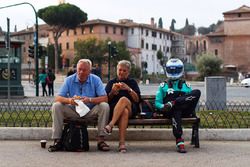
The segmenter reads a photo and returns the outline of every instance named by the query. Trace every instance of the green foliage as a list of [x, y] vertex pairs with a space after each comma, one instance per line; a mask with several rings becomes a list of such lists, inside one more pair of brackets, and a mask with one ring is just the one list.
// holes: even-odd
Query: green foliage
[[68, 3], [64, 3], [57, 6], [50, 6], [43, 8], [38, 11], [38, 17], [40, 18], [46, 23], [51, 26], [55, 26], [59, 28], [60, 27], [70, 29], [74, 29], [77, 25], [78, 27], [79, 23], [84, 22], [87, 20], [87, 14], [82, 11], [81, 9], [74, 5]]
[[197, 69], [199, 72], [200, 76], [204, 81], [204, 77], [209, 76], [218, 75], [221, 71], [222, 60], [219, 58], [213, 55], [207, 54], [203, 54], [198, 57], [197, 64]]
[[171, 25], [170, 30], [180, 33], [184, 35], [190, 35], [190, 36], [194, 35], [196, 31], [196, 27], [193, 25], [189, 25], [188, 18], [186, 18], [185, 26], [182, 28], [177, 30], [177, 28], [175, 31], [174, 25], [176, 22], [173, 18], [172, 21]]
[[210, 27], [199, 27], [198, 29], [198, 33], [203, 35], [207, 34], [211, 32], [215, 32], [215, 30], [216, 30], [218, 26], [221, 26], [219, 25], [223, 22], [219, 20], [215, 25], [214, 23], [209, 26]]
[[164, 68], [164, 64], [165, 65], [167, 60], [164, 56], [163, 52], [160, 50], [158, 50], [157, 53], [157, 58], [160, 62], [161, 67], [162, 66], [164, 73], [165, 75], [166, 73], [166, 69]]
[[133, 63], [132, 66], [130, 73], [130, 77], [135, 79], [139, 79], [141, 75], [141, 70], [138, 66], [137, 68]]
[[158, 28], [163, 28], [163, 22], [161, 17], [160, 16], [158, 23]]
[[40, 9], [37, 14], [38, 14], [39, 19], [40, 18], [46, 23], [52, 27], [53, 36], [55, 43], [54, 49], [55, 55], [55, 71], [57, 74], [58, 70], [59, 64], [58, 58], [59, 60], [59, 52], [58, 54], [59, 49], [58, 40], [61, 35], [65, 30], [72, 29], [76, 28], [79, 24], [85, 22], [87, 19], [87, 14], [81, 10], [81, 9], [74, 5], [68, 3], [64, 3], [57, 6], [50, 6]]
[[176, 23], [175, 19], [172, 19], [170, 29], [171, 31], [175, 31], [174, 23], [175, 24]]
[[102, 45], [104, 45], [104, 43], [100, 41], [96, 41], [98, 40], [95, 38], [88, 38], [90, 39], [83, 40], [79, 40], [75, 42], [75, 47], [76, 55], [74, 59], [74, 64], [77, 64], [78, 60], [84, 58], [89, 59], [91, 60], [93, 64], [98, 64], [98, 65], [102, 64], [103, 61], [104, 63], [105, 58], [103, 55], [105, 54], [105, 50], [103, 49]]

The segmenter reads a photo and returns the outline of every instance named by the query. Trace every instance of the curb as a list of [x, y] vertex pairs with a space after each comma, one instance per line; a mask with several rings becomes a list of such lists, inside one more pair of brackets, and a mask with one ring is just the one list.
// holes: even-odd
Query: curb
[[[44, 139], [48, 140], [51, 139], [51, 128], [41, 128], [37, 127], [33, 128], [17, 127], [0, 127], [0, 140], [37, 140]], [[250, 129], [199, 129], [199, 136], [200, 140], [220, 140], [241, 141], [250, 141]], [[127, 130], [126, 140], [132, 140], [136, 141], [145, 140], [175, 140], [171, 129], [162, 129], [156, 128], [152, 129], [144, 128], [131, 128]], [[89, 136], [89, 140], [95, 140], [96, 136], [97, 128], [88, 128]], [[108, 140], [118, 140], [118, 129], [114, 127], [112, 135], [107, 137]], [[191, 136], [191, 129], [183, 129], [184, 132], [183, 136], [186, 140], [190, 140]]]

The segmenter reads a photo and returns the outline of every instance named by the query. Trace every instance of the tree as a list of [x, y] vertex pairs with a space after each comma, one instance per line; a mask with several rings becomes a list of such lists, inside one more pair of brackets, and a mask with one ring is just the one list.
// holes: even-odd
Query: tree
[[79, 24], [85, 22], [87, 19], [87, 14], [81, 10], [81, 9], [74, 5], [67, 3], [63, 3], [56, 6], [51, 6], [43, 8], [38, 11], [38, 17], [40, 18], [46, 23], [52, 27], [53, 36], [55, 44], [54, 49], [55, 47], [54, 53], [55, 51], [55, 71], [57, 74], [58, 70], [58, 44], [58, 40], [63, 32], [66, 30], [72, 29], [76, 28]]
[[166, 74], [166, 68], [165, 70], [166, 58], [164, 56], [163, 52], [160, 50], [158, 50], [157, 53], [157, 59], [159, 60], [160, 64], [162, 66], [165, 76]]
[[218, 75], [221, 71], [222, 60], [214, 55], [207, 54], [203, 54], [199, 56], [197, 62], [197, 70], [199, 71], [200, 77], [203, 81], [204, 79], [204, 77], [209, 76]]
[[186, 18], [186, 20], [185, 27], [189, 26], [188, 18]]
[[172, 19], [170, 29], [171, 31], [175, 31], [174, 23], [175, 24], [176, 23], [175, 19]]
[[111, 42], [112, 47], [116, 47], [116, 50], [119, 52], [111, 58], [111, 68], [114, 69], [119, 61], [122, 60], [129, 60], [130, 62], [130, 52], [127, 50], [125, 42], [119, 42], [111, 41], [110, 39], [106, 39], [105, 41], [101, 40], [97, 40], [96, 38], [88, 38], [90, 39], [83, 40], [79, 40], [75, 42], [75, 48], [76, 54], [74, 59], [73, 62], [75, 64], [77, 63], [79, 59], [86, 58], [91, 60], [93, 64], [98, 64], [99, 67], [108, 62], [108, 55], [109, 53], [108, 42]]
[[89, 38], [85, 40], [79, 40], [75, 42], [74, 47], [75, 45], [75, 50], [76, 54], [73, 63], [76, 64], [77, 64], [78, 60], [85, 58], [91, 60], [93, 64], [98, 64], [100, 67], [105, 60], [104, 54], [107, 52], [103, 47], [102, 45], [104, 45], [103, 41], [99, 41], [95, 38]]
[[215, 32], [216, 30], [220, 25], [223, 21], [218, 20], [216, 24], [212, 23], [214, 24], [212, 24], [208, 27], [199, 27], [198, 29], [198, 33], [203, 35], [207, 34], [211, 32]]
[[160, 16], [158, 23], [158, 28], [163, 28], [163, 22], [161, 17]]

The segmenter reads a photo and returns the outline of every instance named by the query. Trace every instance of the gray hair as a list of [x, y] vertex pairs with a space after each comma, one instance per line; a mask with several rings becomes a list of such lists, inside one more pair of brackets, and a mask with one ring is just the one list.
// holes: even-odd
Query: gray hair
[[130, 72], [131, 67], [131, 63], [129, 61], [125, 60], [121, 60], [120, 62], [119, 60], [117, 67], [120, 65], [125, 66], [129, 69]]
[[92, 64], [91, 60], [87, 59], [80, 59], [77, 64], [78, 67], [78, 64], [83, 63], [85, 63], [89, 64], [90, 67], [90, 71], [92, 68]]

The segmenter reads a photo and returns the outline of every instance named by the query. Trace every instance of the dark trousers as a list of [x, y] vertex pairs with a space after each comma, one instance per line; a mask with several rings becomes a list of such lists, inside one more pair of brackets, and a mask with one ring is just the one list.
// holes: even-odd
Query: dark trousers
[[164, 115], [165, 117], [172, 118], [172, 121], [173, 133], [176, 138], [176, 139], [181, 138], [182, 134], [183, 134], [182, 125], [182, 119], [180, 118], [190, 117], [194, 117], [196, 116], [195, 112], [195, 108], [199, 100], [201, 94], [200, 90], [194, 90], [187, 94], [179, 97], [175, 99], [175, 104], [173, 107], [169, 112], [165, 112]]
[[54, 96], [54, 84], [52, 83], [50, 84], [48, 84], [48, 88], [49, 96]]
[[47, 96], [46, 83], [42, 83], [42, 96], [46, 95]]

